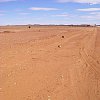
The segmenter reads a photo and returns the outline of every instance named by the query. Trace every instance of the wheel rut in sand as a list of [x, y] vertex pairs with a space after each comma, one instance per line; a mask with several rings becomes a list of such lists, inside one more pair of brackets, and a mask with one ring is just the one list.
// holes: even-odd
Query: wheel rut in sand
[[79, 52], [82, 60], [88, 65], [89, 65], [92, 70], [96, 73], [100, 75], [99, 64], [97, 59], [95, 57], [94, 59], [95, 51], [94, 53], [95, 49], [95, 45], [97, 37], [97, 28], [95, 28], [91, 34], [86, 38], [82, 41], [80, 51]]

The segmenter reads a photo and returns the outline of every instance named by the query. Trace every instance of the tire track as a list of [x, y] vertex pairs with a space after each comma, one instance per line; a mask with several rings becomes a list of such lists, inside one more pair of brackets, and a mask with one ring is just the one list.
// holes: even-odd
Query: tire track
[[[96, 27], [90, 35], [89, 33], [89, 36], [86, 41], [86, 38], [82, 41], [81, 46], [79, 53], [81, 57], [81, 58], [86, 64], [90, 66], [90, 67], [96, 74], [100, 74], [99, 65], [97, 62], [97, 60], [93, 58], [95, 47], [96, 40], [97, 34], [97, 29]], [[85, 43], [84, 41], [85, 39]]]

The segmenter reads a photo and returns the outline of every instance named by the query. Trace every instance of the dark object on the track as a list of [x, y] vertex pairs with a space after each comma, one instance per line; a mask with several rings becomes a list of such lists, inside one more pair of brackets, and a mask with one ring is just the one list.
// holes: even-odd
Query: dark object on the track
[[58, 45], [59, 48], [61, 48], [61, 45]]
[[61, 37], [64, 38], [64, 36]]
[[31, 28], [31, 26], [27, 27], [30, 28]]

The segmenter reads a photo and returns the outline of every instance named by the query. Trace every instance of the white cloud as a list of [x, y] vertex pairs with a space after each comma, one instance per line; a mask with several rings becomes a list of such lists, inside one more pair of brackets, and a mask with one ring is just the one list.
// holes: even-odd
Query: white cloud
[[100, 19], [100, 12], [93, 12], [91, 13], [89, 14], [97, 19]]
[[18, 8], [14, 10], [17, 12], [22, 12], [23, 10]]
[[29, 15], [31, 13], [27, 13], [22, 12], [18, 14], [22, 15]]
[[89, 14], [94, 15], [100, 15], [100, 12], [92, 12]]
[[100, 8], [87, 8], [83, 9], [76, 9], [79, 11], [87, 11], [85, 12], [92, 11], [100, 11]]
[[85, 16], [81, 16], [81, 18], [92, 19], [94, 19], [94, 17], [89, 15], [83, 15]]
[[5, 14], [0, 14], [0, 16], [3, 16]]
[[56, 10], [60, 10], [56, 8], [48, 8], [36, 7], [32, 7], [28, 9], [31, 9], [29, 10], [40, 11], [49, 11]]
[[69, 2], [74, 2], [79, 3], [83, 3], [96, 4], [100, 4], [100, 0], [58, 0], [58, 2], [64, 3]]
[[63, 17], [68, 17], [70, 15], [66, 14], [59, 14], [57, 15], [53, 15], [51, 16]]
[[81, 18], [91, 20], [100, 20], [100, 15], [94, 15], [96, 16], [92, 15], [83, 15], [85, 16], [80, 16]]
[[15, 1], [17, 0], [0, 0], [0, 2], [6, 2]]
[[0, 10], [0, 16], [3, 16], [5, 12], [6, 11]]
[[0, 13], [4, 13], [6, 11], [0, 10]]

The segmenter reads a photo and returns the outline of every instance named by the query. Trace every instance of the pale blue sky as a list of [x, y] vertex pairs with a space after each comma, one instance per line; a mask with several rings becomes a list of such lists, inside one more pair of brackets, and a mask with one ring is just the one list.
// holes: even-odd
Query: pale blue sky
[[100, 0], [0, 0], [0, 25], [17, 24], [100, 24]]

